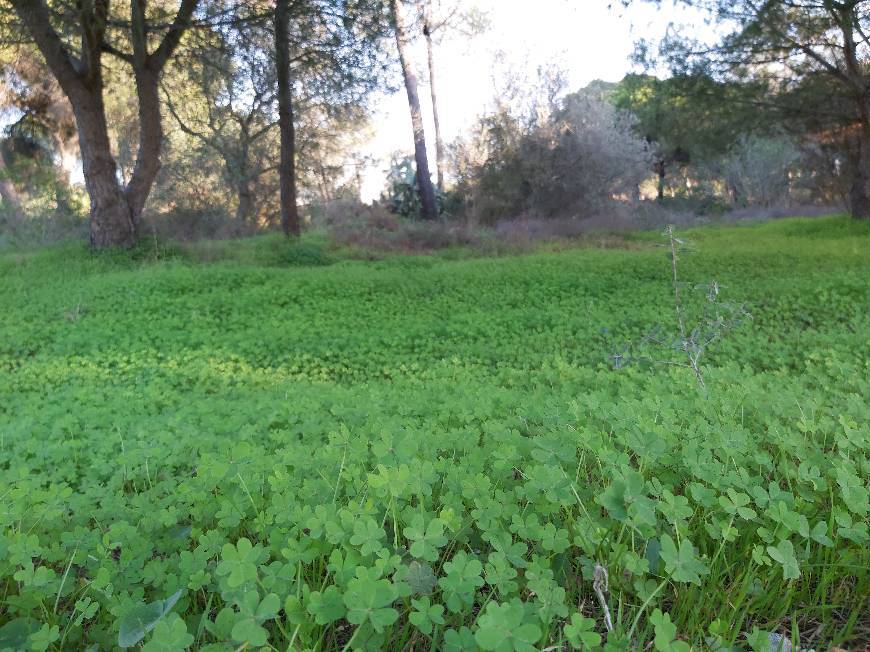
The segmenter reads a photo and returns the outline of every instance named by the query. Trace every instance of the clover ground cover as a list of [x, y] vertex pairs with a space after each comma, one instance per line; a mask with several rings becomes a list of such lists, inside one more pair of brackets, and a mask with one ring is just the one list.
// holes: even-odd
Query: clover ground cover
[[[535, 649], [768, 649], [771, 631], [806, 649], [867, 642], [868, 546], [868, 294], [870, 229], [839, 218], [693, 231], [697, 252], [682, 263], [684, 279], [701, 282], [717, 279], [734, 299], [746, 302], [754, 318], [719, 344], [705, 361], [706, 393], [682, 368], [613, 369], [611, 354], [669, 315], [668, 261], [643, 236], [637, 250], [572, 250], [513, 257], [452, 261], [423, 256], [292, 269], [225, 263], [133, 263], [68, 247], [0, 257], [0, 649], [338, 649], [530, 650]], [[614, 628], [609, 635], [598, 587]]]

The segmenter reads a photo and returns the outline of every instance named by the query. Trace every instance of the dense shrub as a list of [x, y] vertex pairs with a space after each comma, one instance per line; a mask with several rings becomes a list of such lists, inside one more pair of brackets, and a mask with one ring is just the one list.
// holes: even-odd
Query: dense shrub
[[145, 215], [140, 226], [140, 232], [143, 237], [156, 237], [166, 240], [183, 241], [191, 241], [203, 239], [223, 239], [250, 235], [255, 232], [254, 225], [241, 223], [230, 213], [219, 205], [201, 207], [179, 206], [165, 213], [150, 212]]
[[617, 200], [628, 201], [635, 198], [639, 184], [649, 173], [651, 162], [646, 144], [633, 133], [631, 117], [591, 91], [582, 91], [566, 97], [553, 112], [530, 122], [504, 111], [483, 118], [473, 140], [460, 146], [455, 154], [459, 193], [465, 197], [470, 214], [485, 223], [526, 214], [549, 216], [586, 216], [603, 211]]

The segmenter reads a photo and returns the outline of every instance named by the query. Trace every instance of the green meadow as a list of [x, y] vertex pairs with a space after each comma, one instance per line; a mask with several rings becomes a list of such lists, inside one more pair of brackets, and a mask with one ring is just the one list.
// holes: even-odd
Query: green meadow
[[465, 650], [769, 650], [778, 633], [800, 649], [856, 648], [870, 641], [868, 505], [870, 390], [870, 226], [840, 217], [694, 229], [680, 234], [693, 248], [678, 259], [685, 315], [689, 323], [704, 309], [703, 285], [718, 281], [722, 299], [741, 304], [750, 315], [716, 339], [700, 360], [703, 388], [689, 368], [667, 363], [681, 352], [655, 345], [639, 364], [615, 364], [616, 355], [657, 325], [668, 334], [676, 328], [670, 263], [658, 233], [623, 236], [619, 248], [570, 247], [497, 257], [476, 257], [464, 251], [360, 261], [309, 236], [296, 246], [269, 236], [218, 246], [204, 263], [193, 249], [97, 255], [76, 244], [0, 255], [0, 649], [67, 650]]

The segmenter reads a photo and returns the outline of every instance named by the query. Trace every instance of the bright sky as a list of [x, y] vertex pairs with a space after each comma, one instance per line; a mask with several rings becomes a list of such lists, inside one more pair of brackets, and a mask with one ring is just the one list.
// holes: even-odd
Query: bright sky
[[[594, 80], [617, 81], [633, 69], [629, 60], [635, 42], [640, 36], [655, 41], [664, 35], [670, 23], [687, 25], [706, 33], [710, 28], [704, 24], [701, 15], [665, 0], [659, 5], [636, 1], [627, 9], [617, 0], [462, 0], [464, 5], [477, 7], [489, 15], [489, 31], [471, 39], [445, 39], [436, 49], [436, 68], [440, 117], [445, 141], [449, 142], [470, 129], [478, 116], [491, 106], [495, 91], [492, 77], [495, 63], [502, 69], [506, 64], [526, 71], [532, 79], [538, 67], [555, 64], [568, 74], [570, 90], [577, 90]], [[368, 169], [363, 177], [363, 200], [369, 201], [378, 197], [383, 189], [390, 156], [394, 151], [413, 153], [409, 110], [403, 90], [381, 101], [373, 121], [375, 132], [374, 140], [366, 146], [367, 152], [379, 158], [379, 163]], [[413, 52], [420, 75], [420, 94], [427, 125], [426, 137], [434, 180], [434, 136], [425, 70], [425, 50], [421, 47]]]
[[[663, 0], [658, 4], [635, 0], [627, 10], [620, 0], [444, 0], [447, 6], [452, 1], [461, 2], [463, 7], [475, 7], [488, 15], [489, 30], [473, 38], [452, 38], [447, 34], [436, 47], [436, 63], [440, 116], [445, 142], [450, 143], [458, 136], [469, 131], [479, 117], [491, 107], [495, 94], [492, 70], [510, 68], [534, 79], [537, 68], [555, 65], [568, 73], [568, 91], [580, 89], [593, 80], [617, 81], [633, 69], [629, 60], [635, 41], [642, 37], [654, 41], [662, 38], [670, 24], [689, 26], [699, 36], [708, 36], [713, 32], [700, 13], [675, 5], [673, 0]], [[377, 159], [362, 175], [362, 200], [370, 201], [379, 197], [385, 185], [386, 171], [393, 153], [413, 154], [410, 115], [403, 86], [397, 94], [380, 99], [372, 123], [374, 135], [371, 141], [362, 145], [361, 150]], [[425, 47], [421, 39], [412, 53], [418, 71], [433, 181], [435, 176], [434, 133], [431, 117]], [[73, 181], [83, 181], [79, 168], [73, 175]]]

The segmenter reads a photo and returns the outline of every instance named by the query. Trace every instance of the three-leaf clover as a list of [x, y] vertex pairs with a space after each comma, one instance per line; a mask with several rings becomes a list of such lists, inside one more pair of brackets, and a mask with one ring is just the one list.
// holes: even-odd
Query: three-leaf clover
[[410, 547], [411, 556], [431, 562], [437, 561], [439, 549], [447, 543], [447, 538], [443, 535], [444, 529], [444, 523], [437, 517], [425, 525], [423, 516], [418, 514], [414, 518], [411, 524], [403, 530], [404, 536], [413, 542]]
[[190, 634], [184, 621], [176, 614], [172, 614], [171, 617], [158, 622], [149, 641], [143, 647], [141, 652], [184, 652], [194, 641], [194, 637]]
[[827, 536], [828, 528], [827, 524], [823, 521], [819, 521], [813, 528], [810, 534], [811, 538], [818, 543], [826, 547], [833, 547], [833, 541]]
[[709, 569], [696, 555], [695, 548], [688, 539], [683, 538], [678, 549], [670, 535], [664, 534], [661, 538], [661, 547], [660, 556], [665, 563], [666, 571], [675, 581], [688, 582], [700, 585], [700, 575], [709, 573]]
[[441, 588], [445, 603], [452, 613], [458, 613], [466, 606], [470, 606], [473, 602], [473, 597], [476, 589], [485, 583], [481, 575], [483, 568], [479, 560], [469, 557], [464, 551], [460, 551], [449, 561], [443, 565], [447, 575], [438, 579], [438, 584]]
[[525, 621], [526, 611], [524, 605], [516, 599], [506, 604], [500, 604], [496, 602], [490, 602], [478, 620], [478, 629], [475, 633], [475, 639], [483, 650], [502, 652], [530, 652], [536, 649], [535, 644], [541, 637], [541, 631], [537, 624]]
[[516, 591], [517, 587], [517, 582], [513, 580], [517, 577], [517, 572], [508, 562], [504, 554], [500, 552], [491, 552], [485, 567], [485, 575], [486, 583], [496, 589], [500, 595], [505, 596], [510, 595]]
[[443, 648], [444, 652], [476, 652], [479, 648], [474, 635], [468, 627], [462, 626], [459, 630], [451, 629], [447, 629], [444, 633], [444, 637]]
[[430, 605], [430, 601], [428, 597], [424, 597], [420, 600], [412, 600], [411, 603], [415, 610], [410, 613], [408, 617], [410, 622], [418, 628], [423, 634], [430, 635], [435, 624], [444, 624], [444, 618], [443, 617], [444, 609], [443, 605], [439, 604]]
[[383, 529], [379, 526], [375, 520], [371, 518], [363, 520], [359, 520], [354, 523], [354, 533], [349, 540], [351, 544], [358, 547], [362, 555], [368, 555], [376, 553], [383, 548], [382, 540], [386, 535]]
[[654, 641], [655, 649], [659, 652], [688, 652], [691, 648], [686, 642], [676, 640], [677, 628], [672, 622], [669, 614], [664, 614], [658, 608], [651, 614], [650, 621], [654, 627], [655, 636]]
[[235, 546], [230, 543], [225, 544], [222, 548], [221, 555], [222, 561], [217, 565], [216, 572], [218, 576], [226, 576], [227, 587], [235, 588], [247, 583], [254, 583], [257, 579], [257, 568], [262, 548], [258, 545], [254, 547], [247, 538], [240, 538]]
[[572, 615], [570, 623], [565, 625], [564, 630], [565, 635], [569, 643], [573, 649], [590, 650], [597, 647], [601, 644], [601, 637], [598, 633], [594, 631], [595, 623], [593, 619], [583, 617], [581, 614], [576, 613]]
[[252, 591], [245, 594], [239, 603], [239, 613], [231, 632], [232, 638], [239, 643], [247, 643], [252, 646], [257, 647], [264, 645], [268, 639], [268, 632], [261, 624], [276, 617], [280, 608], [280, 599], [276, 594], [270, 593], [260, 600], [257, 591]]
[[399, 614], [397, 610], [389, 606], [399, 597], [398, 590], [388, 579], [378, 579], [380, 573], [375, 569], [367, 569], [361, 566], [357, 571], [357, 576], [349, 582], [344, 597], [344, 602], [347, 608], [347, 619], [351, 624], [360, 625], [368, 621], [377, 632], [381, 632], [384, 628], [397, 620]]
[[747, 506], [750, 504], [750, 498], [746, 493], [736, 492], [733, 488], [728, 488], [726, 492], [728, 496], [719, 496], [719, 503], [727, 513], [736, 515], [745, 520], [750, 520], [756, 518], [756, 512]]
[[788, 539], [780, 541], [776, 547], [772, 546], [767, 546], [766, 550], [772, 559], [782, 565], [783, 569], [783, 579], [797, 579], [800, 575], [800, 569], [794, 553], [794, 549], [792, 544]]
[[320, 625], [325, 625], [341, 618], [345, 615], [346, 611], [342, 595], [338, 588], [333, 585], [329, 585], [323, 592], [315, 591], [308, 596], [306, 607], [307, 611], [313, 616], [316, 623]]

